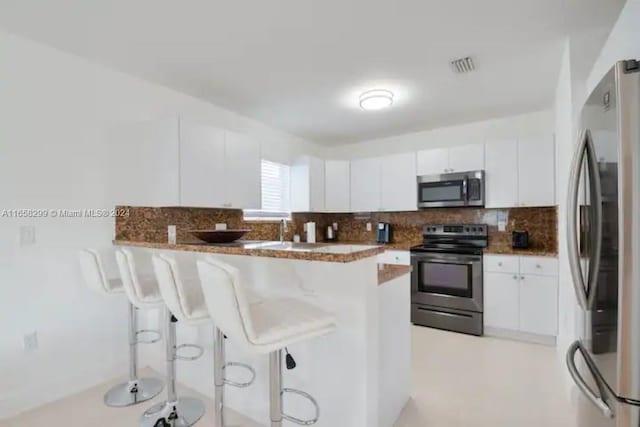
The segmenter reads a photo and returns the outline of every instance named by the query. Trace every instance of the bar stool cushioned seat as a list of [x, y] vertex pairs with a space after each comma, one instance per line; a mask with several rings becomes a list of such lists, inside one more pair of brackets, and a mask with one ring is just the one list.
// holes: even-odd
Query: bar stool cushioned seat
[[[138, 378], [138, 351], [137, 344], [142, 343], [152, 343], [160, 340], [160, 335], [157, 331], [137, 330], [137, 308], [129, 302], [128, 306], [129, 350], [129, 382], [119, 384], [111, 388], [104, 396], [104, 401], [107, 406], [116, 407], [130, 406], [153, 398], [161, 392], [164, 386], [162, 380], [155, 378]], [[100, 293], [107, 295], [121, 295], [126, 292], [122, 281], [115, 278], [109, 279], [106, 274], [101, 255], [96, 249], [81, 249], [78, 254], [82, 275], [88, 287]], [[158, 338], [144, 341], [139, 338], [142, 333], [155, 333]]]
[[[282, 350], [289, 345], [330, 333], [335, 329], [334, 317], [320, 308], [295, 298], [266, 298], [257, 302], [251, 301], [240, 279], [240, 270], [213, 257], [197, 261], [197, 266], [203, 289], [204, 296], [209, 312], [215, 323], [233, 342], [254, 353], [270, 353], [270, 399], [271, 427], [281, 427], [283, 418], [301, 425], [311, 425], [318, 421], [319, 409], [317, 402], [307, 393], [298, 390], [282, 388]], [[286, 392], [295, 393], [309, 399], [316, 408], [316, 418], [309, 420], [302, 420], [283, 413], [282, 408], [282, 394]]]

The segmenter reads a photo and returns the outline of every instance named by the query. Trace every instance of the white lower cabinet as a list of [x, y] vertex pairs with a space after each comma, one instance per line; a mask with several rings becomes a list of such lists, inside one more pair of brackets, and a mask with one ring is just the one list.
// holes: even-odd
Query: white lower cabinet
[[491, 327], [514, 330], [517, 330], [519, 326], [519, 305], [520, 301], [518, 281], [518, 276], [514, 274], [487, 272], [484, 277], [484, 323], [486, 327]]
[[377, 259], [378, 263], [383, 264], [403, 265], [407, 265], [407, 266], [411, 264], [410, 253], [409, 251], [397, 250], [386, 250], [385, 252], [379, 255]]
[[558, 276], [557, 259], [546, 257], [495, 255], [484, 255], [484, 323], [490, 335], [504, 335], [512, 338], [527, 339], [538, 337], [537, 341], [545, 343], [553, 343], [557, 334], [558, 322]]
[[557, 294], [558, 292], [557, 286], [558, 282], [557, 277], [551, 277], [528, 275], [523, 275], [519, 277], [519, 296], [520, 300], [519, 329], [524, 332], [532, 333], [542, 335], [557, 336], [558, 302]]

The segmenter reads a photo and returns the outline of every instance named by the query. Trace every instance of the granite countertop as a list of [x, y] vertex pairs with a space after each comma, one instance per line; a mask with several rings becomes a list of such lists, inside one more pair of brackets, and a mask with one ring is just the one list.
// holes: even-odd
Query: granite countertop
[[525, 256], [529, 256], [552, 257], [557, 257], [558, 253], [541, 250], [531, 249], [520, 249], [506, 248], [504, 249], [485, 249], [484, 254], [489, 255], [502, 255]]
[[319, 243], [302, 243], [271, 241], [237, 241], [232, 243], [222, 244], [199, 243], [193, 242], [172, 244], [121, 240], [113, 240], [115, 245], [167, 250], [171, 250], [251, 256], [317, 261], [345, 263], [376, 256], [386, 250], [381, 246], [361, 244]]
[[381, 285], [401, 276], [408, 274], [412, 272], [412, 267], [407, 265], [380, 264], [378, 264], [378, 285]]

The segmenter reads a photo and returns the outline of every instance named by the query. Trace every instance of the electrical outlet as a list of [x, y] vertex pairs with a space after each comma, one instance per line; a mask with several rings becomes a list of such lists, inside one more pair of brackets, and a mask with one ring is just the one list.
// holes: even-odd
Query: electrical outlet
[[26, 352], [32, 352], [38, 349], [38, 336], [36, 331], [35, 331], [28, 333], [23, 336], [23, 347]]
[[225, 223], [216, 223], [215, 226], [215, 230], [227, 230], [227, 224]]
[[370, 223], [366, 223], [366, 230], [368, 231], [372, 231], [372, 224]]
[[335, 221], [332, 225], [333, 229], [337, 231], [338, 229], [338, 223], [336, 222]]
[[20, 246], [26, 246], [33, 245], [36, 243], [35, 226], [28, 226], [24, 225], [20, 226], [19, 233]]

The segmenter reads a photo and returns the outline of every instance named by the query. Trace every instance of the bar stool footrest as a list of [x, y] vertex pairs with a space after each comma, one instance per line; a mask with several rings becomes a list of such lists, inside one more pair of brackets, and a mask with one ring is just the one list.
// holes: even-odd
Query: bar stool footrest
[[[175, 353], [175, 358], [179, 360], [194, 361], [198, 359], [203, 355], [204, 351], [203, 347], [199, 345], [193, 344], [183, 344], [176, 346]], [[181, 349], [185, 349], [187, 348], [197, 349], [198, 353], [193, 356], [182, 356], [178, 354]]]
[[303, 391], [297, 389], [287, 388], [283, 388], [281, 392], [281, 396], [285, 393], [291, 393], [296, 394], [305, 398], [311, 402], [315, 408], [315, 414], [314, 418], [308, 420], [304, 420], [282, 413], [282, 418], [289, 421], [299, 425], [313, 425], [318, 421], [319, 417], [319, 406], [315, 398], [309, 394]]
[[[151, 344], [159, 342], [162, 338], [162, 333], [158, 330], [143, 329], [136, 331], [136, 344]], [[147, 339], [140, 338], [141, 335], [147, 335], [147, 334], [151, 336]]]
[[238, 382], [229, 380], [225, 378], [224, 381], [225, 384], [239, 388], [244, 388], [249, 386], [254, 383], [256, 377], [256, 373], [254, 369], [250, 365], [242, 363], [236, 362], [228, 362], [223, 366], [223, 370], [225, 370], [229, 367], [239, 367], [245, 369], [249, 371], [251, 375], [251, 379], [247, 382]]

